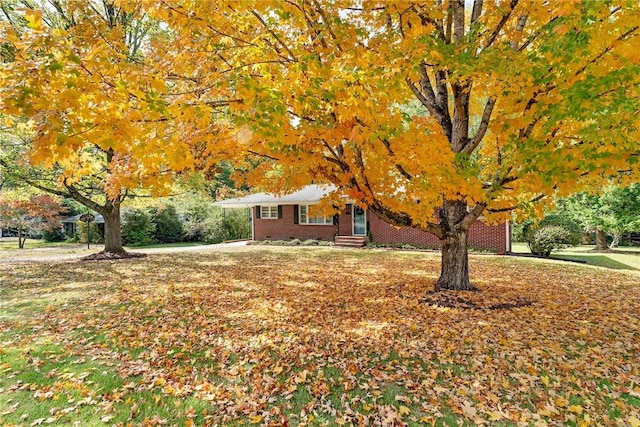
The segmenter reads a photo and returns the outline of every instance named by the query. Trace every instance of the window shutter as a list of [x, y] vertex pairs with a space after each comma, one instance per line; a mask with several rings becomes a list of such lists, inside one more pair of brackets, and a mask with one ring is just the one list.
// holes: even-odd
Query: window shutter
[[294, 205], [294, 214], [293, 223], [295, 224], [299, 224], [299, 205]]
[[335, 225], [339, 225], [339, 219], [340, 215], [338, 214], [334, 214], [333, 217], [333, 224]]
[[261, 219], [261, 208], [260, 206], [256, 206], [256, 210], [255, 217], [259, 219], [260, 217]]
[[281, 219], [282, 217], [282, 205], [278, 205], [277, 207], [278, 211], [278, 219]]

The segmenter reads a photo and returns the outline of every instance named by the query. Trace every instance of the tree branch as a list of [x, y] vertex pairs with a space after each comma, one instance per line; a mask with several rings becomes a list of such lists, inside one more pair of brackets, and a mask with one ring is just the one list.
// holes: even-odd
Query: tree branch
[[525, 204], [532, 203], [534, 203], [540, 200], [546, 196], [545, 194], [541, 194], [526, 202], [522, 202], [512, 206], [504, 208], [501, 208], [487, 209], [487, 211], [493, 213], [508, 212], [517, 209]]
[[[400, 174], [408, 180], [410, 180], [414, 177], [410, 174], [405, 170], [403, 166], [396, 162], [396, 163], [393, 164]], [[387, 139], [381, 138], [381, 140], [386, 148], [390, 156], [395, 158], [395, 154], [391, 148], [390, 143]]]
[[472, 11], [471, 21], [470, 22], [472, 26], [479, 18], [481, 14], [483, 6], [483, 0], [475, 0], [474, 3]]
[[419, 225], [414, 223], [410, 215], [403, 212], [396, 212], [391, 210], [374, 198], [374, 202], [371, 206], [372, 210], [380, 217], [384, 220], [393, 225], [398, 226], [417, 228], [432, 234], [439, 238], [442, 238], [442, 231], [439, 225], [428, 221], [426, 225]]
[[518, 0], [511, 0], [509, 7], [511, 7], [501, 19], [498, 24], [489, 37], [485, 45], [481, 50], [484, 50], [491, 46], [502, 30], [504, 26], [509, 19], [514, 9], [520, 1]]
[[480, 125], [474, 137], [467, 141], [462, 151], [467, 154], [471, 154], [477, 147], [485, 136], [487, 130], [494, 106], [495, 106], [497, 98], [495, 96], [491, 96], [485, 105]]
[[337, 37], [331, 26], [330, 22], [327, 18], [325, 13], [320, 4], [317, 0], [313, 0], [318, 12], [322, 18], [323, 21], [332, 38], [336, 43], [336, 45], [339, 51], [343, 51], [343, 49], [339, 42]]
[[290, 56], [290, 61], [296, 62], [298, 61], [296, 56], [286, 44], [282, 40], [267, 24], [259, 14], [254, 10], [250, 11], [259, 21], [265, 28], [288, 53]]

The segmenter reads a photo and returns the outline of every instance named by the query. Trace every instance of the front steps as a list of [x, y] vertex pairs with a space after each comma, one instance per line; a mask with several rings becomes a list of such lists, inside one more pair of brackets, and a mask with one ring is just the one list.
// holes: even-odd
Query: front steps
[[335, 246], [342, 247], [349, 247], [360, 248], [365, 246], [368, 242], [368, 238], [365, 236], [336, 236], [334, 242]]

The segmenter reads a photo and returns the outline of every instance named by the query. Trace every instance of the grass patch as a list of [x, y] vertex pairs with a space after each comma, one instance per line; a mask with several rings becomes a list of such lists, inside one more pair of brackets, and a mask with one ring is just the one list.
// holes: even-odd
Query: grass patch
[[[619, 270], [640, 270], [640, 251], [635, 247], [622, 247], [610, 252], [595, 252], [593, 246], [580, 246], [573, 248], [568, 248], [553, 252], [551, 255], [551, 259], [580, 260], [590, 265]], [[529, 254], [530, 251], [526, 243], [513, 242], [513, 252]]]
[[202, 242], [177, 242], [175, 243], [168, 243], [148, 245], [143, 246], [127, 247], [125, 248], [134, 251], [137, 249], [164, 248], [176, 248], [187, 247], [198, 246], [209, 245]]
[[[62, 242], [47, 242], [43, 240], [31, 239], [26, 239], [24, 249], [48, 248], [63, 247], [76, 244], [69, 244]], [[13, 237], [4, 237], [0, 239], [0, 250], [20, 250], [18, 246], [18, 239]]]
[[472, 310], [432, 306], [420, 302], [439, 274], [439, 254], [410, 252], [252, 246], [212, 252], [151, 255], [144, 259], [97, 262], [28, 262], [0, 264], [0, 424], [29, 425], [41, 419], [43, 424], [116, 425], [375, 425], [528, 425], [543, 421], [551, 425], [605, 424], [608, 417], [624, 424], [638, 415], [640, 400], [640, 372], [633, 362], [639, 352], [640, 278], [633, 274], [523, 258], [476, 256], [470, 258], [471, 281], [482, 291], [464, 295], [482, 307], [523, 297], [534, 302], [531, 306], [501, 310]]
[[601, 255], [595, 254], [589, 255], [585, 255], [577, 253], [567, 254], [563, 253], [551, 256], [553, 259], [576, 260], [582, 261], [589, 265], [597, 266], [617, 270], [638, 270], [638, 268], [628, 264], [618, 261], [619, 256], [613, 255]]

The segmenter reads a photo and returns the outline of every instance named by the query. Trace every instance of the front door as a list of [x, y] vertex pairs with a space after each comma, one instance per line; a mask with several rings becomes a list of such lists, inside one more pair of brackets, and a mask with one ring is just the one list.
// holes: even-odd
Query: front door
[[354, 205], [353, 206], [352, 216], [353, 220], [353, 235], [366, 236], [367, 233], [366, 228], [366, 212], [364, 209]]

